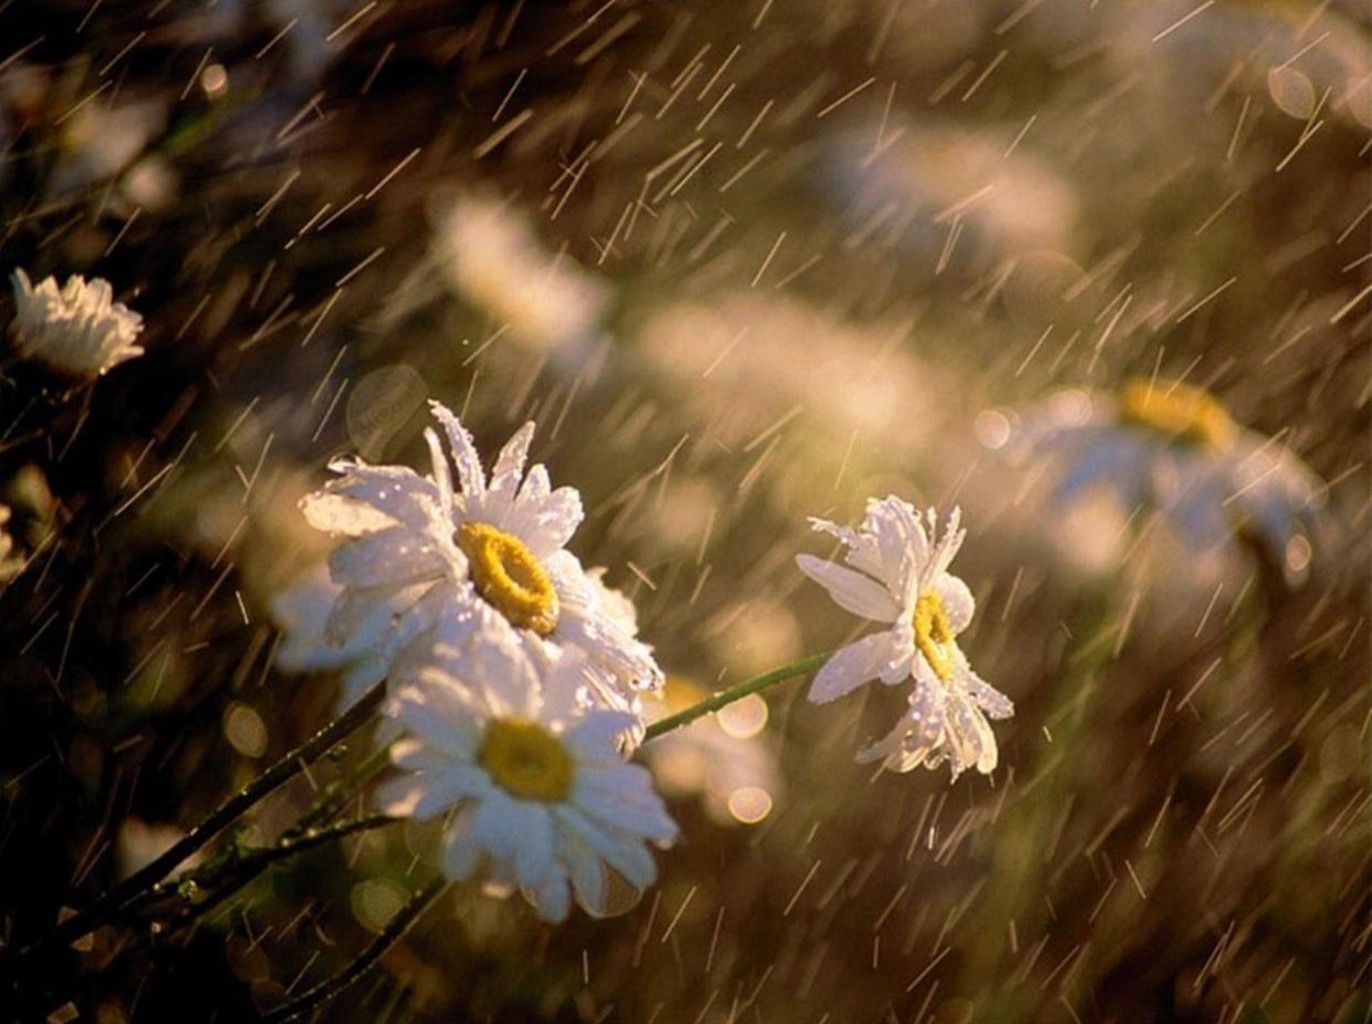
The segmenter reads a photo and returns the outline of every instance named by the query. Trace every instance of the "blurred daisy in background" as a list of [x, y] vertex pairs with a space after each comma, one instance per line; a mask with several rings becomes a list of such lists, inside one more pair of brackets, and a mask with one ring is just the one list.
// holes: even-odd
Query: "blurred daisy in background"
[[575, 697], [583, 675], [575, 653], [550, 661], [517, 645], [495, 641], [476, 646], [461, 662], [461, 679], [431, 668], [416, 685], [402, 687], [389, 710], [406, 732], [392, 748], [392, 763], [405, 774], [382, 784], [377, 795], [384, 812], [427, 820], [444, 817], [443, 873], [456, 880], [479, 878], [497, 895], [520, 888], [544, 920], [558, 922], [568, 917], [572, 893], [590, 913], [603, 913], [611, 870], [640, 892], [654, 883], [657, 872], [648, 844], [669, 846], [678, 835], [644, 767], [626, 763], [617, 738], [635, 723], [627, 713], [583, 706]]
[[[750, 695], [707, 717], [658, 737], [642, 749], [663, 793], [675, 798], [699, 796], [707, 815], [718, 824], [758, 824], [770, 814], [783, 788], [775, 749], [764, 731], [769, 717], [768, 705], [760, 696]], [[686, 679], [669, 675], [661, 700], [648, 709], [647, 721], [654, 721], [706, 700], [710, 695]]]
[[1078, 218], [1080, 202], [1072, 184], [1048, 163], [1026, 152], [1014, 152], [1020, 126], [970, 133], [914, 123], [888, 125], [884, 123], [834, 135], [825, 149], [822, 186], [839, 208], [851, 231], [843, 243], [850, 250], [894, 248], [939, 273], [954, 260], [960, 269], [979, 271], [995, 261], [1029, 250], [1070, 251], [1072, 232]]
[[604, 685], [624, 693], [661, 687], [662, 675], [648, 647], [635, 638], [620, 603], [564, 548], [584, 516], [579, 493], [569, 486], [553, 490], [543, 465], [524, 470], [535, 426], [526, 423], [502, 449], [488, 480], [469, 432], [447, 408], [430, 403], [447, 436], [448, 453], [433, 430], [425, 431], [432, 455], [432, 476], [422, 476], [405, 466], [370, 466], [358, 460], [340, 460], [331, 466], [340, 476], [304, 499], [302, 506], [311, 525], [343, 540], [328, 558], [332, 580], [342, 590], [324, 627], [327, 640], [342, 645], [376, 617], [378, 605], [389, 608], [397, 644], [429, 645], [439, 639], [460, 648], [476, 634], [486, 610], [499, 614], [534, 649], [546, 641], [583, 652]]
[[385, 602], [377, 602], [355, 628], [338, 645], [329, 640], [326, 626], [343, 589], [331, 581], [326, 564], [321, 564], [272, 596], [269, 609], [273, 622], [282, 630], [282, 640], [277, 648], [275, 663], [282, 670], [295, 673], [339, 671], [342, 688], [339, 701], [340, 707], [348, 707], [386, 677], [395, 656], [396, 631], [392, 627], [392, 617], [396, 610]]
[[435, 204], [431, 255], [443, 279], [461, 298], [489, 318], [499, 328], [507, 329], [513, 341], [550, 358], [563, 369], [577, 368], [587, 359], [609, 301], [609, 288], [566, 253], [549, 254], [527, 219], [511, 206], [487, 197], [464, 196]]
[[835, 537], [847, 550], [842, 564], [803, 553], [795, 558], [801, 571], [820, 584], [843, 609], [866, 619], [890, 625], [840, 649], [817, 673], [808, 700], [822, 705], [845, 695], [874, 678], [893, 686], [913, 680], [908, 710], [884, 739], [860, 751], [858, 762], [880, 761], [890, 770], [905, 772], [922, 765], [933, 769], [948, 760], [954, 778], [972, 766], [984, 774], [993, 771], [998, 761], [997, 743], [986, 719], [1012, 717], [1013, 703], [974, 673], [955, 639], [969, 625], [976, 606], [967, 584], [946, 570], [966, 537], [956, 508], [940, 536], [934, 509], [921, 514], [906, 502], [891, 495], [883, 500], [869, 499], [864, 520], [856, 530], [821, 519], [811, 519], [812, 528]]
[[1302, 578], [1311, 560], [1311, 541], [1325, 497], [1323, 481], [1279, 440], [1241, 428], [1209, 392], [1183, 383], [1132, 378], [1115, 395], [1068, 390], [1011, 418], [1011, 430], [999, 440], [1014, 458], [1046, 460], [1053, 481], [1052, 500], [1062, 505], [1074, 503], [1092, 491], [1107, 490], [1127, 513], [1140, 509], [1156, 512], [1193, 555], [1212, 555], [1232, 548], [1241, 531], [1254, 537], [1294, 582]]
[[50, 276], [34, 286], [23, 269], [16, 269], [11, 275], [16, 311], [10, 330], [17, 351], [23, 358], [43, 363], [55, 372], [74, 377], [97, 376], [124, 361], [140, 356], [145, 350], [134, 343], [143, 326], [141, 315], [114, 301], [111, 284], [97, 277], [88, 282], [81, 276], [71, 276], [60, 291], [55, 278]]
[[15, 549], [14, 541], [8, 531], [7, 527], [12, 514], [10, 508], [5, 505], [0, 505], [0, 584], [6, 582], [18, 574], [23, 569], [24, 561]]

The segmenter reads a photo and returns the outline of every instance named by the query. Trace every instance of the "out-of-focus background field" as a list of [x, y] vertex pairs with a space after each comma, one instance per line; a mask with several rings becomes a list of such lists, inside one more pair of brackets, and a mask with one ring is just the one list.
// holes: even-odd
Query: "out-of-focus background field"
[[[272, 597], [318, 567], [325, 544], [295, 504], [334, 454], [422, 464], [426, 398], [460, 410], [491, 450], [527, 417], [539, 423], [535, 454], [584, 495], [589, 516], [572, 547], [634, 598], [642, 630], [677, 683], [711, 690], [855, 635], [791, 560], [825, 552], [806, 515], [854, 521], [869, 494], [962, 510], [970, 533], [956, 566], [979, 601], [967, 654], [1016, 704], [992, 778], [874, 774], [851, 756], [895, 714], [890, 692], [803, 702], [802, 682], [717, 732], [657, 757], [683, 840], [660, 859], [662, 882], [622, 916], [551, 929], [517, 902], [462, 890], [436, 908], [323, 1021], [1364, 1021], [1369, 1013], [1368, 129], [1372, 121], [1367, 5], [1270, 0], [14, 0], [0, 4], [0, 270], [101, 276], [147, 321], [146, 353], [62, 403], [7, 354], [0, 370], [0, 497], [29, 564], [0, 591], [0, 941], [30, 936], [79, 906], [328, 719], [339, 683], [329, 672], [286, 672]], [[64, 960], [66, 999], [40, 1011], [90, 1022], [244, 1020], [337, 969], [383, 927], [433, 836], [391, 828], [280, 865], [211, 913], [102, 930]], [[1233, 416], [1301, 456], [1327, 484], [1311, 548], [1194, 551], [1174, 525], [1101, 496], [1055, 507], [1044, 485], [1052, 466], [1009, 456], [1016, 423], [1063, 387], [1096, 394], [1156, 373], [1208, 387]], [[253, 818], [249, 840], [292, 821], [320, 777], [297, 781]]]

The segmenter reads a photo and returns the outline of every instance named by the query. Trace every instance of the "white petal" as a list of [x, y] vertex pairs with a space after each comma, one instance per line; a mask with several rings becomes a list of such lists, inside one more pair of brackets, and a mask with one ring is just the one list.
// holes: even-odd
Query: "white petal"
[[1009, 698], [967, 668], [962, 674], [962, 684], [974, 702], [992, 719], [1008, 719], [1014, 716], [1014, 706]]
[[812, 703], [824, 704], [843, 696], [877, 676], [891, 655], [890, 634], [885, 632], [877, 632], [839, 649], [818, 672], [806, 698]]
[[415, 528], [422, 528], [431, 521], [441, 505], [436, 485], [406, 466], [372, 466], [355, 459], [340, 459], [330, 463], [330, 468], [343, 475], [325, 486], [328, 493], [370, 506], [394, 519], [398, 523]]
[[486, 491], [486, 477], [471, 435], [452, 412], [437, 401], [431, 401], [430, 406], [433, 414], [443, 427], [448, 438], [452, 454], [452, 459], [458, 471], [458, 480], [462, 493], [467, 496], [479, 496]]
[[379, 508], [324, 489], [307, 494], [300, 502], [300, 507], [310, 525], [319, 530], [335, 536], [361, 536], [396, 526], [396, 518]]
[[603, 913], [606, 881], [604, 869], [599, 859], [581, 837], [558, 817], [559, 832], [558, 845], [569, 872], [572, 884], [582, 903], [593, 913]]
[[871, 578], [855, 571], [807, 554], [796, 555], [796, 562], [801, 571], [824, 587], [836, 603], [851, 613], [872, 620], [884, 622], [894, 621], [900, 610], [891, 594], [880, 584]]
[[563, 871], [559, 869], [545, 877], [541, 885], [531, 893], [536, 908], [541, 919], [553, 924], [564, 922], [570, 910], [570, 896], [566, 877]]
[[554, 812], [561, 822], [574, 831], [598, 856], [622, 875], [631, 885], [640, 890], [645, 889], [657, 879], [657, 869], [651, 855], [640, 841], [607, 832], [595, 824], [573, 805], [557, 805]]
[[360, 537], [342, 544], [332, 552], [328, 560], [331, 578], [337, 585], [355, 587], [371, 587], [385, 584], [396, 588], [407, 586], [443, 575], [449, 567], [445, 554], [438, 546], [422, 534], [407, 528], [394, 528]]
[[506, 507], [512, 506], [521, 484], [528, 452], [535, 430], [534, 422], [525, 422], [502, 448], [494, 466], [487, 494], [502, 496]]
[[954, 635], [963, 632], [970, 623], [975, 611], [975, 601], [970, 589], [963, 580], [945, 572], [936, 578], [933, 585], [934, 591], [942, 602], [951, 629]]
[[482, 849], [475, 840], [472, 833], [473, 812], [469, 809], [465, 809], [457, 814], [450, 825], [445, 836], [442, 867], [445, 874], [450, 878], [461, 881], [470, 879], [476, 871], [481, 858]]
[[519, 801], [520, 813], [515, 826], [518, 832], [519, 840], [515, 848], [515, 864], [518, 881], [522, 887], [536, 890], [542, 887], [550, 874], [555, 871], [554, 852], [554, 827], [550, 815], [541, 805], [530, 802]]
[[476, 719], [471, 701], [456, 681], [444, 673], [432, 672], [419, 676], [418, 681], [403, 688], [397, 696], [392, 714], [410, 732], [446, 757], [468, 759], [474, 756], [481, 729]]
[[425, 776], [426, 785], [422, 794], [410, 813], [416, 820], [427, 821], [443, 813], [460, 800], [471, 797], [483, 795], [490, 786], [482, 770], [470, 765], [451, 764], [442, 771]]
[[410, 817], [419, 802], [428, 788], [427, 780], [418, 775], [409, 774], [396, 778], [384, 780], [377, 785], [374, 798], [376, 806], [382, 813], [399, 817]]

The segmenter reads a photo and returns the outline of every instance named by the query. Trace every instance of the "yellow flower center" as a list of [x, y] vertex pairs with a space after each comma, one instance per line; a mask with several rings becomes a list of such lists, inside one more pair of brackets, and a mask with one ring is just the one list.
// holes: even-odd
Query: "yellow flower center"
[[1179, 383], [1134, 379], [1125, 383], [1119, 394], [1119, 418], [1121, 422], [1147, 427], [1177, 441], [1218, 450], [1225, 448], [1233, 439], [1235, 426], [1222, 405], [1206, 391]]
[[497, 785], [519, 799], [549, 803], [563, 802], [571, 793], [575, 772], [574, 761], [558, 737], [538, 723], [516, 718], [496, 719], [487, 726], [477, 760]]
[[918, 597], [912, 619], [915, 635], [915, 645], [937, 677], [946, 684], [952, 679], [954, 634], [950, 625], [945, 607], [940, 597], [935, 592], [925, 592]]
[[530, 629], [541, 636], [548, 636], [556, 627], [559, 610], [557, 594], [547, 573], [523, 542], [516, 537], [483, 523], [465, 523], [458, 530], [457, 543], [468, 559], [471, 576], [479, 594], [516, 626]]

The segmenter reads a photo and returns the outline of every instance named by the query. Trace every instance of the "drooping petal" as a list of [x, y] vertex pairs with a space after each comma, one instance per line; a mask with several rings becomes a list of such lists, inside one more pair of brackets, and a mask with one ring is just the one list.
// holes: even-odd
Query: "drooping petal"
[[869, 576], [808, 554], [798, 554], [796, 558], [797, 565], [805, 574], [825, 588], [836, 603], [851, 613], [874, 621], [892, 622], [901, 610], [889, 592]]
[[329, 557], [330, 575], [336, 584], [353, 587], [371, 587], [385, 585], [399, 588], [442, 576], [449, 565], [444, 552], [423, 534], [404, 528], [393, 528], [354, 539], [337, 547]]
[[879, 632], [865, 637], [840, 649], [824, 664], [816, 675], [807, 697], [810, 702], [818, 704], [828, 703], [851, 692], [863, 684], [878, 676], [883, 665], [889, 660], [891, 653], [889, 633]]

